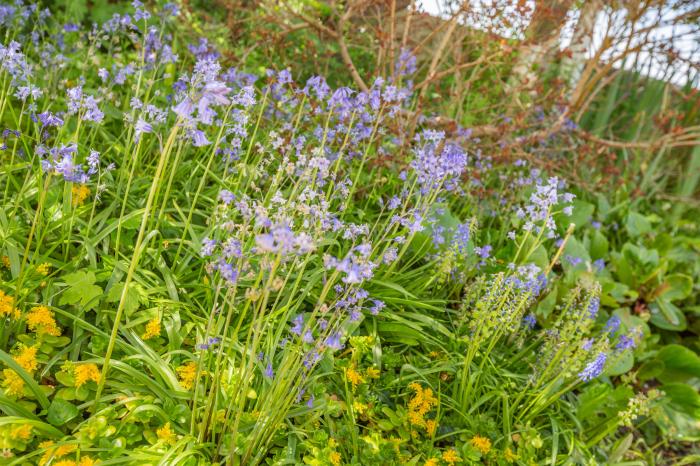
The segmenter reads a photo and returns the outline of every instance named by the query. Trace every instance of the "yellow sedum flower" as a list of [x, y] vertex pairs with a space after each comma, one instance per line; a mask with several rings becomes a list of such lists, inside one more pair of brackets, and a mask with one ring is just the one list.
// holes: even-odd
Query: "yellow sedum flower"
[[51, 264], [49, 263], [42, 263], [36, 267], [36, 272], [41, 275], [46, 276], [49, 274], [51, 268]]
[[504, 458], [507, 462], [511, 463], [515, 462], [518, 458], [518, 455], [513, 452], [509, 446], [504, 452]]
[[35, 306], [26, 315], [25, 319], [28, 327], [31, 331], [40, 335], [44, 334], [54, 336], [61, 336], [61, 331], [56, 322], [52, 311], [47, 306]]
[[197, 366], [195, 362], [190, 361], [183, 365], [178, 367], [176, 370], [180, 379], [180, 384], [185, 390], [189, 390], [193, 388], [194, 384], [197, 374]]
[[94, 466], [97, 464], [96, 461], [91, 458], [87, 456], [83, 456], [85, 457], [81, 457], [80, 462], [79, 460], [78, 466]]
[[[428, 388], [424, 389], [420, 384], [413, 382], [408, 387], [415, 392], [413, 396], [409, 401], [408, 408], [408, 418], [409, 422], [412, 426], [421, 427], [430, 433], [428, 430], [428, 422], [425, 418], [425, 415], [434, 407], [438, 406], [438, 401], [433, 394], [432, 389]], [[434, 429], [438, 426], [436, 425], [430, 429]]]
[[476, 434], [470, 441], [471, 445], [481, 452], [482, 456], [488, 454], [491, 449], [491, 442], [488, 438], [482, 437]]
[[365, 404], [358, 401], [354, 401], [352, 406], [354, 411], [360, 414], [363, 414], [366, 410], [368, 406]]
[[438, 424], [435, 420], [431, 419], [426, 421], [426, 431], [429, 436], [432, 437], [435, 435], [436, 430], [438, 426]]
[[430, 458], [424, 462], [423, 466], [438, 466], [439, 464], [439, 459], [435, 458]]
[[57, 447], [53, 447], [54, 443], [53, 441], [44, 441], [39, 444], [39, 449], [46, 449], [42, 457], [38, 462], [39, 466], [42, 466], [46, 464], [50, 461], [52, 466], [76, 466], [76, 461], [66, 459], [59, 461], [55, 461], [55, 460], [63, 457], [77, 450], [77, 445], [73, 444], [62, 445]]
[[27, 441], [31, 438], [33, 426], [27, 424], [23, 424], [12, 429], [11, 434], [11, 438], [17, 440]]
[[82, 184], [75, 185], [74, 183], [71, 190], [72, 194], [72, 206], [81, 206], [90, 194], [90, 189], [86, 185]]
[[346, 369], [346, 378], [352, 385], [353, 390], [355, 390], [357, 386], [364, 382], [362, 375], [356, 371], [354, 366], [351, 366]]
[[458, 455], [455, 449], [450, 449], [442, 453], [442, 459], [450, 465], [452, 465], [456, 463], [463, 461], [462, 460]]
[[142, 336], [143, 340], [148, 340], [155, 337], [159, 336], [161, 332], [161, 323], [158, 317], [151, 319], [146, 326], [145, 332]]
[[68, 444], [64, 445], [61, 445], [56, 448], [53, 454], [57, 457], [62, 457], [67, 455], [77, 450], [77, 445], [73, 444]]
[[51, 462], [52, 466], [77, 466], [74, 460], [61, 460], [57, 462]]
[[342, 457], [341, 456], [337, 451], [334, 451], [330, 453], [329, 458], [330, 463], [334, 466], [340, 466], [342, 461]]
[[31, 346], [21, 345], [19, 353], [12, 358], [24, 369], [30, 374], [34, 372], [38, 366], [36, 355], [38, 350], [38, 346]]
[[163, 441], [167, 444], [172, 445], [176, 443], [176, 434], [171, 428], [170, 422], [168, 422], [160, 428], [156, 430], [156, 434], [159, 440]]
[[11, 265], [9, 256], [5, 255], [3, 255], [1, 259], [2, 264], [4, 267], [9, 269]]
[[11, 296], [6, 294], [0, 289], [0, 317], [8, 317], [16, 319], [20, 317], [20, 311], [14, 307], [14, 298]]
[[[14, 361], [24, 369], [24, 370], [31, 375], [36, 369], [38, 365], [36, 358], [38, 347], [36, 346], [31, 346], [21, 345], [18, 353], [13, 356]], [[24, 386], [24, 381], [17, 372], [10, 368], [2, 370], [4, 379], [2, 384], [5, 389], [6, 394], [13, 396], [19, 397], [23, 394]]]
[[75, 365], [73, 370], [74, 370], [75, 387], [80, 387], [86, 383], [90, 381], [99, 382], [101, 374], [99, 369], [96, 364], [92, 363], [85, 363], [83, 364]]
[[5, 389], [5, 393], [10, 396], [19, 397], [23, 394], [24, 386], [24, 382], [22, 378], [15, 371], [11, 369], [3, 369], [3, 375], [4, 379], [2, 385]]

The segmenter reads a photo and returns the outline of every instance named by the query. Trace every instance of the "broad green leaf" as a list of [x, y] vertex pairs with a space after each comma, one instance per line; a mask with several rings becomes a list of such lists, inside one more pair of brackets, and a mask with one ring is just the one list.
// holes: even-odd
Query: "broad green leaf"
[[637, 376], [638, 379], [643, 382], [650, 380], [659, 376], [664, 372], [665, 368], [663, 361], [654, 359], [646, 362], [638, 369]]
[[77, 417], [79, 413], [78, 408], [71, 403], [61, 398], [54, 398], [54, 399], [48, 409], [47, 418], [48, 422], [55, 426], [61, 426], [69, 422]]
[[[139, 284], [132, 282], [129, 286], [126, 293], [124, 307], [127, 316], [132, 315], [139, 307], [141, 303], [149, 302], [143, 289]], [[114, 285], [108, 292], [106, 300], [108, 302], [115, 303], [120, 301], [122, 292], [124, 288], [124, 283], [122, 282]]]
[[700, 422], [700, 395], [692, 386], [681, 383], [673, 383], [671, 384], [664, 384], [661, 388], [673, 408], [681, 412], [694, 416]]
[[626, 228], [631, 237], [637, 237], [649, 233], [651, 230], [651, 222], [644, 216], [631, 210], [628, 214], [626, 221]]
[[573, 205], [573, 210], [571, 216], [566, 217], [566, 227], [569, 223], [573, 223], [576, 225], [577, 229], [590, 224], [591, 218], [595, 210], [595, 206], [587, 202], [579, 200], [574, 200]]
[[73, 305], [78, 304], [82, 307], [93, 309], [97, 306], [98, 302], [96, 298], [102, 294], [102, 288], [94, 284], [96, 279], [94, 273], [90, 271], [80, 271], [64, 276], [64, 281], [68, 286], [61, 296], [59, 303], [61, 305]]
[[606, 374], [612, 376], [617, 376], [625, 373], [632, 369], [634, 362], [634, 356], [632, 351], [625, 351], [615, 364], [606, 370]]
[[684, 299], [689, 296], [692, 291], [693, 283], [692, 279], [690, 276], [682, 274], [674, 274], [667, 276], [661, 286], [662, 288], [661, 296], [666, 300], [671, 301]]
[[678, 307], [664, 299], [659, 299], [649, 305], [652, 315], [650, 321], [653, 325], [666, 330], [681, 331], [686, 329], [687, 325], [686, 317]]
[[608, 249], [609, 245], [607, 238], [600, 231], [596, 230], [593, 234], [591, 238], [590, 251], [591, 258], [595, 260], [606, 257], [608, 253]]
[[656, 358], [664, 364], [664, 372], [658, 376], [658, 379], [665, 383], [684, 382], [694, 378], [700, 379], [700, 356], [691, 350], [681, 345], [674, 344], [666, 346], [659, 351]]

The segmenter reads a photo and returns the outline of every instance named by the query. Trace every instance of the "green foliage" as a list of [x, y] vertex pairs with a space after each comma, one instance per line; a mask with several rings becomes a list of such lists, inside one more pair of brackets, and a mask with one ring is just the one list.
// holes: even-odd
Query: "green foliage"
[[[409, 111], [383, 100], [368, 114], [354, 107], [338, 118], [335, 106], [273, 73], [254, 87], [255, 105], [233, 105], [227, 100], [241, 89], [218, 74], [212, 88], [231, 86], [209, 127], [171, 110], [187, 98], [203, 100], [199, 74], [189, 94], [173, 92], [204, 54], [234, 49], [241, 70], [290, 69], [297, 83], [323, 70], [333, 86], [351, 84], [337, 44], [303, 28], [287, 30], [292, 47], [248, 46], [259, 30], [279, 32], [280, 25], [262, 22], [260, 8], [241, 9], [240, 29], [201, 19], [236, 20], [234, 12], [193, 2], [178, 21], [157, 16], [117, 32], [86, 35], [65, 25], [101, 23], [132, 8], [103, 0], [55, 3], [53, 20], [2, 24], [4, 33], [24, 42], [22, 50], [45, 94], [32, 99], [37, 111], [52, 111], [64, 120], [60, 126], [45, 125], [17, 96], [9, 68], [0, 70], [0, 119], [20, 135], [3, 134], [0, 218], [0, 445], [14, 464], [221, 464], [397, 465], [512, 464], [664, 464], [673, 450], [692, 462], [700, 435], [700, 301], [700, 246], [695, 206], [639, 196], [635, 188], [672, 189], [684, 200], [697, 192], [699, 155], [696, 147], [683, 162], [690, 176], [666, 175], [665, 151], [642, 154], [627, 167], [633, 179], [606, 190], [572, 184], [576, 199], [569, 203], [558, 180], [526, 163], [477, 153], [478, 140], [460, 136], [443, 138], [406, 117]], [[619, 106], [620, 94], [635, 76], [623, 73], [580, 120], [595, 135], [624, 134], [631, 140], [654, 127], [648, 116], [659, 112], [665, 84], [653, 82], [638, 98]], [[503, 102], [511, 56], [468, 75], [475, 89], [452, 99], [442, 87], [429, 87], [425, 103], [470, 123], [491, 122]], [[91, 149], [101, 152], [101, 165], [83, 182], [65, 177], [48, 152], [78, 145], [72, 162], [85, 166]], [[350, 55], [364, 77], [382, 74], [368, 36], [357, 35], [351, 25]], [[86, 94], [97, 98], [105, 119], [98, 124], [66, 110], [78, 82]], [[303, 1], [291, 6], [311, 13], [326, 27], [334, 26], [339, 11], [328, 3]], [[466, 147], [468, 158], [453, 177], [430, 171], [447, 159], [460, 161]], [[178, 62], [141, 64], [167, 46], [181, 57]], [[61, 37], [61, 54], [32, 46], [31, 31], [46, 45]], [[456, 89], [466, 76], [448, 75], [441, 84]], [[43, 74], [38, 66], [50, 57], [62, 65]], [[114, 77], [129, 64], [136, 70], [120, 85]], [[145, 117], [154, 126], [137, 134], [134, 124]], [[551, 139], [552, 150], [564, 153], [565, 137]], [[148, 105], [164, 110], [162, 117], [150, 118]], [[163, 39], [156, 51], [146, 46], [155, 36]], [[201, 32], [212, 39], [203, 45], [192, 38]], [[228, 45], [224, 33], [243, 37]], [[475, 61], [491, 49], [473, 51]], [[421, 167], [421, 150], [431, 156]], [[196, 140], [200, 128], [208, 144]], [[144, 38], [149, 25], [157, 34]]]

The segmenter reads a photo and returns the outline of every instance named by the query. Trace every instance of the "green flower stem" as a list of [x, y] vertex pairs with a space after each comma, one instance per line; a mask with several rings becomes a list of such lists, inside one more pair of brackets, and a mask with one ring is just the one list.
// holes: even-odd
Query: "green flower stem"
[[95, 402], [93, 406], [93, 411], [98, 409], [100, 399], [107, 377], [109, 371], [111, 358], [118, 335], [121, 318], [124, 311], [128, 289], [141, 256], [142, 250], [141, 245], [144, 238], [145, 232], [156, 190], [160, 184], [162, 172], [180, 128], [178, 120], [173, 127], [158, 162], [141, 220], [141, 224], [134, 247], [133, 255], [126, 275], [116, 313], [113, 326], [104, 359], [103, 365], [95, 396]]

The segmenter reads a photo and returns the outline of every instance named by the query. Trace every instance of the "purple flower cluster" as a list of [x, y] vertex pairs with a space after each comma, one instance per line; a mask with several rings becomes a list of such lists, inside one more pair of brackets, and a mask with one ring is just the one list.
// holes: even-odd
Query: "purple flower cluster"
[[598, 377], [603, 371], [608, 357], [605, 352], [600, 352], [595, 358], [594, 360], [587, 364], [583, 370], [577, 375], [582, 382], [586, 382]]
[[444, 132], [427, 130], [416, 136], [416, 143], [421, 145], [414, 150], [415, 156], [410, 164], [424, 193], [442, 188], [448, 191], [458, 190], [459, 178], [467, 167], [468, 157], [466, 153], [459, 145], [446, 141]]
[[553, 216], [555, 208], [560, 204], [568, 204], [562, 207], [562, 212], [566, 215], [571, 215], [573, 207], [569, 204], [574, 200], [574, 195], [569, 193], [560, 193], [560, 190], [564, 187], [564, 183], [556, 177], [551, 177], [544, 183], [539, 177], [539, 172], [535, 172], [535, 184], [534, 189], [529, 199], [530, 203], [516, 209], [516, 216], [524, 222], [523, 227], [524, 231], [533, 231], [539, 234], [543, 228], [547, 238], [554, 238], [556, 226]]
[[[70, 144], [57, 148], [47, 149], [43, 146], [38, 146], [36, 152], [41, 158], [41, 166], [44, 171], [62, 176], [65, 181], [85, 184], [89, 182], [91, 176], [98, 172], [100, 164], [100, 154], [96, 151], [92, 150], [87, 158], [87, 171], [82, 164], [76, 162], [78, 148], [76, 144]], [[114, 167], [110, 165], [106, 168], [110, 170]]]
[[355, 247], [342, 259], [338, 259], [328, 254], [324, 256], [324, 267], [328, 270], [335, 270], [344, 274], [342, 281], [347, 284], [359, 284], [373, 277], [373, 272], [377, 265], [376, 263], [370, 260], [370, 256], [372, 249], [371, 244], [365, 243]]
[[76, 86], [67, 90], [67, 97], [68, 115], [73, 115], [78, 114], [80, 119], [84, 121], [91, 121], [99, 124], [104, 118], [104, 113], [99, 109], [97, 99], [93, 96], [84, 94], [82, 86]]

